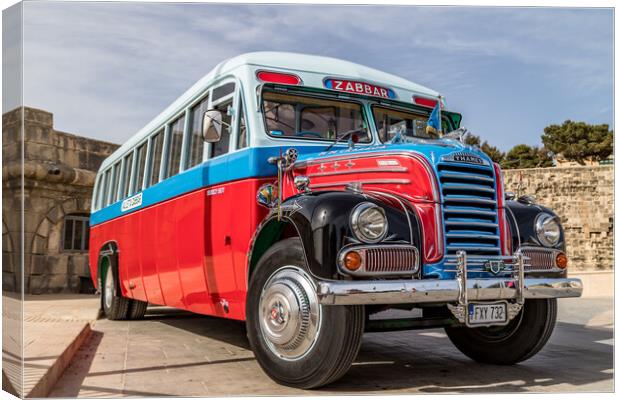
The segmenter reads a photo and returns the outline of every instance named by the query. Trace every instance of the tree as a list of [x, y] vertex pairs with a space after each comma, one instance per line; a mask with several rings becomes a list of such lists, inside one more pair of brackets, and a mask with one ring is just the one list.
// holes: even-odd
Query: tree
[[520, 144], [515, 146], [507, 152], [501, 164], [502, 168], [507, 169], [527, 168], [548, 167], [553, 165], [552, 159], [545, 148], [540, 148], [524, 144]]
[[544, 128], [544, 134], [541, 135], [542, 141], [546, 148], [557, 154], [561, 154], [568, 160], [575, 161], [581, 165], [585, 165], [585, 161], [600, 161], [605, 159], [613, 153], [613, 131], [609, 131], [609, 125], [605, 124], [591, 125], [584, 122], [575, 122], [567, 119], [562, 125], [553, 124]]
[[487, 141], [481, 142], [480, 137], [472, 134], [468, 134], [465, 138], [464, 142], [468, 145], [477, 147], [479, 148], [492, 159], [493, 162], [499, 163], [504, 159], [504, 155], [497, 147], [489, 145]]

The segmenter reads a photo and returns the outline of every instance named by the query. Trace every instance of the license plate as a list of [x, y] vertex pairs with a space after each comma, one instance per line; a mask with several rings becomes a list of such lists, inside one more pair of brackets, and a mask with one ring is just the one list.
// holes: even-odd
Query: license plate
[[507, 302], [498, 302], [496, 303], [469, 303], [468, 316], [468, 325], [473, 326], [480, 325], [478, 326], [499, 325], [507, 323]]

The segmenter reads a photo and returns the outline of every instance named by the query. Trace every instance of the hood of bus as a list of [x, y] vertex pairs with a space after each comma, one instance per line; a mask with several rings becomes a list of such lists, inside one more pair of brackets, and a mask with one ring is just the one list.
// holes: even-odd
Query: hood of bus
[[[334, 151], [302, 154], [293, 167], [292, 176], [303, 175], [309, 178], [311, 191], [332, 190], [344, 190], [352, 183], [367, 193], [372, 192], [397, 196], [408, 201], [415, 207], [423, 228], [423, 250], [424, 274], [445, 277], [444, 261], [453, 256], [459, 248], [483, 255], [500, 255], [498, 200], [498, 184], [492, 160], [480, 150], [451, 140], [434, 140], [415, 143], [385, 144], [373, 146], [357, 146], [352, 149], [340, 148]], [[467, 226], [466, 221], [486, 223], [485, 231], [469, 232], [476, 229]], [[284, 197], [298, 193], [290, 179], [284, 188]], [[463, 210], [476, 210], [475, 214], [463, 215]], [[490, 224], [494, 224], [493, 232], [489, 231]]]

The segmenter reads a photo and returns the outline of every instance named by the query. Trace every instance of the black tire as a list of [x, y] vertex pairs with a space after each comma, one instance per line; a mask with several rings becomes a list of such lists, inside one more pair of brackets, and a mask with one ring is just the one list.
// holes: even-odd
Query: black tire
[[[274, 323], [273, 311], [264, 314], [265, 306], [269, 304], [267, 299], [262, 306], [261, 295], [267, 297], [263, 290], [281, 271], [290, 271], [284, 266], [295, 266], [302, 276], [310, 277], [302, 272], [308, 270], [301, 243], [298, 238], [289, 238], [276, 243], [261, 257], [250, 280], [246, 308], [246, 323], [249, 342], [262, 369], [275, 381], [283, 385], [304, 389], [317, 388], [328, 384], [342, 377], [349, 369], [359, 350], [364, 328], [364, 306], [317, 306], [319, 316], [315, 326], [317, 334], [313, 338], [312, 345], [301, 355], [296, 358], [286, 358], [278, 354], [263, 332], [265, 324]], [[287, 324], [291, 321], [302, 321], [302, 318], [290, 319]], [[263, 321], [261, 326], [261, 307], [263, 307]], [[266, 322], [265, 316], [270, 317], [272, 321]]]
[[129, 305], [128, 315], [128, 319], [133, 320], [143, 319], [147, 309], [148, 303], [140, 300], [132, 299]]
[[[129, 310], [130, 299], [126, 298], [121, 295], [120, 288], [116, 271], [115, 257], [105, 257], [102, 261], [102, 271], [101, 290], [101, 305], [105, 316], [111, 320], [123, 320], [127, 318]], [[111, 283], [113, 286], [110, 290], [106, 290], [106, 284], [108, 279], [111, 279]]]
[[476, 328], [456, 327], [449, 327], [445, 329], [450, 341], [464, 354], [477, 362], [500, 365], [512, 365], [526, 360], [538, 353], [548, 341], [554, 329], [557, 313], [557, 299], [527, 299], [520, 313], [507, 325], [503, 327]]

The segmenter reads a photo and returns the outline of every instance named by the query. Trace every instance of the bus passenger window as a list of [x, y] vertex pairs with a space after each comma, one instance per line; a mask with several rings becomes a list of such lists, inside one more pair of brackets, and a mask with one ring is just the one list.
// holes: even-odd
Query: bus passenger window
[[133, 193], [136, 193], [142, 190], [143, 178], [144, 178], [146, 162], [147, 147], [147, 143], [145, 142], [138, 148], [137, 153], [137, 166], [136, 179], [136, 183], [134, 187]]
[[118, 187], [120, 175], [121, 163], [117, 162], [113, 167], [112, 181], [110, 187], [110, 192], [109, 196], [110, 200], [110, 203], [115, 203], [118, 199]]
[[239, 113], [240, 117], [239, 122], [239, 129], [237, 140], [237, 149], [239, 149], [247, 147], [247, 132], [246, 121], [242, 97], [239, 103]]
[[231, 117], [228, 113], [228, 108], [232, 106], [232, 101], [228, 101], [228, 102], [218, 105], [214, 108], [222, 112], [222, 132], [221, 139], [217, 142], [212, 144], [211, 153], [211, 157], [216, 157], [220, 155], [228, 153], [231, 131], [230, 127], [231, 123]]
[[150, 180], [147, 184], [147, 186], [153, 185], [159, 182], [159, 177], [161, 165], [162, 153], [164, 136], [164, 132], [165, 131], [161, 130], [152, 137], [151, 148], [151, 166], [152, 164]]
[[193, 107], [190, 114], [191, 118], [191, 125], [190, 144], [189, 162], [188, 169], [202, 162], [203, 158], [203, 149], [204, 143], [201, 130], [203, 116], [208, 108], [208, 98], [206, 97]]
[[133, 156], [133, 152], [128, 154], [125, 158], [124, 181], [123, 185], [122, 196], [123, 198], [129, 196], [130, 186], [130, 180], [132, 173]]
[[110, 169], [109, 169], [104, 173], [102, 192], [101, 190], [102, 196], [102, 202], [104, 207], [109, 205], [110, 203], [108, 200], [108, 195], [110, 188], [109, 189], [110, 177]]
[[183, 138], [184, 121], [186, 117], [181, 116], [171, 124], [170, 129], [171, 136], [168, 154], [168, 161], [167, 172], [165, 176], [167, 178], [178, 174], [180, 166], [181, 151]]

